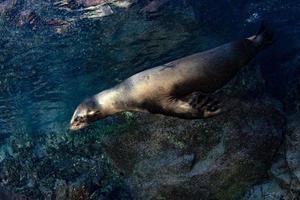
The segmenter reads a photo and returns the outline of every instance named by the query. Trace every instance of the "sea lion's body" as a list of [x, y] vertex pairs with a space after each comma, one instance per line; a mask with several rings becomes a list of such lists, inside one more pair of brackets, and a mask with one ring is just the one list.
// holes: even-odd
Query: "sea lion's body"
[[126, 80], [117, 87], [126, 87], [132, 96], [133, 101], [137, 100], [141, 102], [146, 101], [151, 101], [152, 103], [156, 103], [161, 100], [164, 101], [167, 97], [181, 98], [194, 92], [211, 93], [225, 85], [239, 70], [239, 69], [250, 61], [256, 53], [255, 47], [247, 39], [236, 42], [226, 44], [211, 50], [191, 55], [154, 68], [143, 71], [134, 75]]
[[96, 118], [91, 118], [91, 122], [117, 112], [128, 111], [136, 111], [156, 113], [184, 118], [201, 118], [213, 116], [221, 112], [217, 102], [209, 98], [209, 94], [214, 92], [223, 86], [262, 49], [270, 43], [272, 38], [269, 32], [266, 32], [265, 29], [261, 29], [260, 33], [252, 37], [228, 43], [213, 49], [188, 56], [157, 67], [146, 70], [131, 76], [120, 84], [108, 90], [102, 92], [87, 100], [76, 109], [71, 123], [75, 120], [76, 116], [82, 116], [83, 111], [87, 109], [93, 104], [92, 110], [100, 110]]
[[[226, 44], [210, 50], [194, 54], [171, 62], [160, 66], [143, 71], [132, 76], [113, 89], [120, 92], [125, 100], [126, 99], [128, 109], [134, 111], [147, 111], [153, 113], [158, 113], [185, 118], [199, 118], [203, 117], [203, 111], [195, 110], [195, 105], [188, 106], [186, 101], [192, 93], [199, 93], [203, 99], [209, 94], [212, 93], [226, 84], [238, 72], [240, 68], [247, 64], [257, 53], [257, 48], [248, 38]], [[126, 91], [125, 94], [121, 91]]]

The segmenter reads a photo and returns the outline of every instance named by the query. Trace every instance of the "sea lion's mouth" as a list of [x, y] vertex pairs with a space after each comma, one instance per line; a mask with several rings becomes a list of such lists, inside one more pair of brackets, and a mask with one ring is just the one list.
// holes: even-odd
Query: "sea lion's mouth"
[[77, 131], [84, 128], [88, 126], [88, 124], [86, 123], [74, 124], [70, 123], [69, 129], [72, 131]]
[[69, 129], [72, 131], [76, 131], [86, 127], [90, 125], [92, 123], [98, 120], [99, 119], [100, 119], [97, 115], [93, 115], [91, 116], [87, 116], [83, 117], [79, 116], [73, 117], [70, 123]]
[[76, 117], [73, 116], [70, 122], [69, 129], [72, 131], [76, 131], [86, 127], [90, 124], [87, 123], [87, 121], [85, 117], [80, 117], [76, 116]]

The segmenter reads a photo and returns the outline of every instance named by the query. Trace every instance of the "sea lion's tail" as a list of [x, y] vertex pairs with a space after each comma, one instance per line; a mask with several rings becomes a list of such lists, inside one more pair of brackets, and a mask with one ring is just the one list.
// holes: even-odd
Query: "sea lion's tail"
[[274, 43], [274, 35], [273, 31], [268, 28], [265, 24], [266, 23], [262, 22], [259, 30], [251, 39], [259, 49], [263, 49], [268, 47], [269, 46]]

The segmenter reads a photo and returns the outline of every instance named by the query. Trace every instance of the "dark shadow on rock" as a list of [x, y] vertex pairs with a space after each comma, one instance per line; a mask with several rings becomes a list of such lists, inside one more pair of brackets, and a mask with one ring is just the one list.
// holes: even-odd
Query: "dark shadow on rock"
[[128, 178], [128, 182], [138, 199], [235, 199], [244, 193], [246, 189], [264, 178], [281, 143], [284, 124], [284, 120], [280, 113], [274, 109], [256, 102], [238, 102], [234, 110], [218, 117], [207, 120], [185, 120], [154, 115], [140, 114], [134, 124], [135, 128], [116, 137], [109, 137], [106, 143], [106, 151], [115, 164]]

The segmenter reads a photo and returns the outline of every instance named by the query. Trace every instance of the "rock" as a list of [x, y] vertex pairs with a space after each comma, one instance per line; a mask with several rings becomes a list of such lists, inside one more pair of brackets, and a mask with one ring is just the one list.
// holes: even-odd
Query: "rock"
[[291, 176], [290, 171], [286, 162], [284, 153], [279, 154], [281, 155], [277, 155], [278, 157], [278, 159], [274, 161], [272, 166], [270, 170], [270, 174], [273, 181], [277, 183], [281, 188], [287, 190], [285, 191], [289, 191], [290, 190]]
[[[276, 177], [280, 184], [282, 188], [289, 192], [291, 199], [300, 199], [300, 133], [300, 97], [299, 93], [300, 85], [300, 81], [299, 77], [300, 73], [299, 66], [300, 61], [299, 50], [299, 43], [296, 39], [295, 42], [291, 42], [294, 47], [290, 47], [288, 51], [283, 53], [280, 58], [281, 67], [282, 73], [281, 71], [280, 76], [284, 77], [282, 79], [282, 83], [279, 83], [283, 89], [282, 100], [287, 117], [287, 131], [285, 143], [285, 154], [282, 158], [285, 160], [285, 164], [282, 168], [284, 167], [286, 172]], [[293, 38], [294, 34], [291, 34], [290, 38]]]
[[89, 188], [90, 190], [89, 182], [85, 176], [81, 176], [74, 182], [70, 184], [69, 185], [68, 190], [69, 192], [68, 199], [73, 200], [84, 200], [88, 199], [90, 193]]
[[241, 200], [289, 200], [287, 193], [283, 190], [281, 188], [277, 183], [273, 181], [269, 181], [259, 185], [254, 186]]
[[62, 7], [74, 9], [75, 8], [84, 8], [95, 7], [100, 5], [111, 4], [117, 7], [126, 8], [130, 7], [135, 1], [136, 0], [60, 0], [62, 1], [55, 2], [55, 5], [64, 8]]
[[[131, 199], [126, 197], [130, 195], [129, 190], [123, 187], [123, 183], [119, 175], [105, 159], [101, 146], [98, 144], [101, 137], [97, 138], [98, 143], [95, 143], [96, 137], [90, 134], [85, 137], [84, 135], [73, 136], [69, 135], [63, 136], [61, 134], [57, 135], [52, 134], [45, 137], [46, 135], [36, 136], [34, 142], [32, 136], [22, 133], [13, 137], [7, 141], [7, 147], [11, 148], [14, 156], [6, 155], [0, 162], [0, 172], [1, 185], [5, 185], [33, 199], [79, 200], [88, 200], [91, 196], [95, 199], [106, 199], [114, 196], [123, 197], [117, 199]], [[68, 139], [64, 138], [68, 136]]]
[[0, 199], [3, 200], [31, 200], [25, 196], [17, 194], [13, 192], [6, 189], [7, 188], [0, 187]]
[[126, 131], [122, 134], [108, 137], [106, 143], [106, 152], [121, 172], [128, 176], [128, 182], [138, 199], [233, 199], [239, 197], [250, 187], [264, 178], [281, 143], [284, 121], [279, 112], [261, 103], [247, 102], [240, 102], [235, 105], [236, 109], [218, 117], [205, 120], [185, 120], [157, 115], [140, 114], [131, 124], [133, 128]]
[[87, 19], [100, 18], [111, 15], [114, 13], [110, 6], [108, 5], [100, 5], [102, 6], [98, 6], [91, 8], [88, 9], [87, 12], [83, 13], [80, 17], [81, 19], [85, 19], [85, 18]]
[[169, 1], [171, 0], [152, 0], [152, 1], [148, 3], [145, 7], [141, 9], [141, 12], [146, 13], [153, 13], [158, 11], [160, 7]]
[[[196, 0], [188, 0], [189, 3], [193, 9], [195, 17], [200, 23], [202, 23], [206, 24], [206, 26], [214, 27], [215, 26], [221, 27], [227, 31], [226, 24], [228, 27], [228, 24], [232, 30], [232, 28], [236, 31], [235, 27], [237, 23], [233, 23], [236, 17], [236, 12], [238, 8], [237, 8], [236, 4], [237, 2], [232, 3], [231, 1], [223, 0], [218, 1], [218, 3], [213, 2], [215, 1], [205, 0], [200, 1]], [[235, 4], [235, 5], [231, 5], [231, 4]], [[225, 19], [227, 20], [222, 20]]]
[[291, 189], [292, 177], [285, 158], [285, 149], [284, 145], [282, 145], [276, 156], [276, 157], [273, 162], [272, 166], [269, 172], [269, 179], [265, 180], [264, 182], [254, 186], [254, 187], [249, 190], [241, 200], [294, 200], [296, 196], [293, 193]]
[[43, 199], [47, 200], [51, 200], [51, 198], [53, 194], [53, 193], [50, 188], [45, 187], [47, 186], [41, 185], [40, 184], [39, 189], [43, 196]]
[[23, 10], [25, 11], [21, 11], [18, 16], [16, 24], [17, 27], [22, 27], [26, 25], [31, 25], [29, 26], [35, 27], [36, 24], [38, 20], [38, 18], [35, 12], [30, 10]]
[[[284, 102], [286, 112], [291, 113], [300, 112], [300, 97], [299, 93], [300, 87], [300, 69], [299, 67], [300, 59], [299, 52], [300, 46], [299, 44], [299, 48], [293, 51], [285, 57], [285, 62], [282, 67], [284, 70], [282, 75], [284, 78], [285, 83], [281, 85], [283, 85], [285, 93], [284, 92], [283, 99], [283, 104]], [[292, 116], [291, 115], [290, 120], [294, 121], [295, 117], [296, 116]]]
[[67, 184], [65, 180], [56, 180], [54, 189], [55, 191], [55, 200], [65, 200], [67, 197]]
[[76, 2], [79, 6], [86, 7], [94, 6], [105, 3], [105, 0], [77, 0]]
[[3, 15], [4, 15], [11, 11], [15, 6], [17, 2], [17, 0], [7, 0], [0, 3], [0, 16]]
[[290, 187], [289, 189], [295, 194], [293, 195], [300, 197], [300, 125], [299, 121], [300, 117], [299, 113], [289, 117], [288, 130], [288, 132], [286, 142], [286, 159], [288, 166], [288, 170], [289, 168], [292, 178], [291, 176], [290, 184], [289, 182]]

